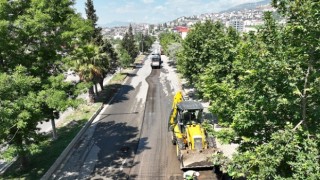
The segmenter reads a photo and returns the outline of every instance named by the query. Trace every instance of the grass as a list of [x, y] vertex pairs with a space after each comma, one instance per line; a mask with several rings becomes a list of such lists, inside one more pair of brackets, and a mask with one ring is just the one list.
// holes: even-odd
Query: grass
[[68, 124], [80, 121], [81, 119], [85, 119], [89, 120], [89, 119], [93, 114], [93, 113], [97, 111], [97, 110], [101, 105], [101, 103], [95, 103], [91, 105], [83, 104], [79, 105], [79, 107], [68, 116], [62, 120], [63, 121], [58, 124], [57, 123], [57, 127], [63, 127], [68, 125]]
[[38, 153], [34, 154], [29, 157], [29, 164], [28, 168], [22, 171], [17, 164], [14, 163], [2, 176], [1, 179], [24, 179], [28, 180], [39, 179], [42, 177], [55, 161], [76, 135], [84, 125], [89, 119], [96, 111], [101, 105], [101, 103], [97, 103], [90, 105], [81, 105], [58, 125], [57, 124], [57, 129], [58, 139], [54, 141], [51, 140], [51, 134], [47, 135], [45, 140], [40, 143], [40, 150]]
[[122, 81], [126, 78], [127, 74], [124, 69], [123, 72], [115, 74], [111, 80], [110, 79], [110, 84], [122, 83]]
[[134, 65], [135, 64], [141, 64], [143, 60], [145, 57], [145, 55], [141, 54], [135, 59]]

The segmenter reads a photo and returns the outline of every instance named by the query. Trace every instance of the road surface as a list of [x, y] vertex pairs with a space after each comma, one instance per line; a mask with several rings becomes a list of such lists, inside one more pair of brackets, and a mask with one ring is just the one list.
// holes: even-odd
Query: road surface
[[[107, 107], [103, 109], [98, 117], [89, 129], [84, 141], [89, 141], [85, 145], [79, 144], [74, 153], [64, 162], [62, 167], [56, 175], [55, 179], [90, 179], [94, 180], [125, 179], [163, 179], [178, 180], [182, 179], [183, 171], [180, 170], [178, 161], [176, 155], [175, 148], [171, 143], [171, 139], [168, 132], [167, 122], [171, 107], [173, 94], [179, 88], [179, 84], [177, 80], [173, 80], [174, 71], [168, 62], [167, 58], [163, 56], [163, 65], [161, 69], [151, 69], [150, 59], [147, 59], [142, 66], [131, 73], [121, 89]], [[217, 179], [211, 170], [200, 171], [200, 179]], [[80, 149], [86, 149], [81, 152]]]

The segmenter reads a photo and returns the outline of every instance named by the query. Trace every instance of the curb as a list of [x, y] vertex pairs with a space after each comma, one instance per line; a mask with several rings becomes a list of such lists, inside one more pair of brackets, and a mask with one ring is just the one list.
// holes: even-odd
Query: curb
[[13, 160], [9, 162], [5, 162], [4, 164], [6, 164], [1, 168], [0, 169], [0, 175], [4, 174], [9, 167], [17, 160], [17, 156], [16, 158], [15, 156]]
[[[110, 103], [119, 92], [117, 92], [110, 100], [107, 104], [102, 104], [96, 112], [91, 116], [89, 121], [87, 121], [83, 128], [82, 128], [69, 144], [64, 150], [53, 164], [41, 178], [41, 180], [46, 180], [52, 178], [52, 176], [57, 169], [62, 163], [70, 153], [75, 144], [79, 141], [82, 136], [92, 124], [92, 123], [96, 117], [100, 114], [101, 110], [106, 106], [104, 105], [108, 106]], [[123, 79], [122, 85], [126, 80], [127, 76], [126, 75]], [[53, 178], [55, 178], [54, 176]]]
[[[91, 116], [89, 121], [87, 121], [83, 128], [82, 128], [69, 144], [64, 150], [53, 164], [41, 178], [41, 180], [45, 180], [54, 178], [56, 177], [51, 177], [55, 174], [54, 173], [63, 162], [68, 156], [72, 150], [72, 149], [77, 142], [79, 141], [82, 136], [92, 124], [92, 123], [96, 117], [100, 114], [101, 110], [106, 106], [104, 105], [108, 106], [110, 103], [119, 92], [119, 90], [110, 100], [107, 104], [102, 104], [96, 112]], [[125, 83], [128, 76], [125, 76], [122, 81], [123, 81], [122, 84], [124, 84]], [[142, 61], [142, 65], [146, 59], [147, 56], [145, 56]]]
[[78, 133], [64, 150], [57, 159], [54, 163], [49, 169], [42, 177], [41, 180], [45, 180], [50, 178], [59, 166], [65, 159], [71, 151], [71, 150], [74, 146], [79, 140], [80, 138], [84, 133], [90, 126], [92, 123], [92, 122], [101, 111], [103, 109], [104, 105], [103, 103], [96, 112], [90, 117], [89, 121], [87, 121], [85, 125]]

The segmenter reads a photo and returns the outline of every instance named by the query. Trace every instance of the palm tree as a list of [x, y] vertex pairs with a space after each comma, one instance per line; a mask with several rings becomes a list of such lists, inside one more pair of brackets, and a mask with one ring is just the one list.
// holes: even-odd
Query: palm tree
[[[74, 53], [73, 58], [75, 61], [75, 65], [74, 63], [75, 70], [78, 74], [80, 76], [80, 80], [83, 82], [95, 84], [100, 81], [101, 77], [103, 80], [104, 76], [104, 73], [109, 65], [107, 54], [100, 51], [98, 46], [97, 46], [92, 43], [89, 43], [82, 46], [80, 46], [76, 48]], [[89, 94], [89, 102], [94, 102], [94, 87], [95, 86], [91, 85], [88, 90]]]

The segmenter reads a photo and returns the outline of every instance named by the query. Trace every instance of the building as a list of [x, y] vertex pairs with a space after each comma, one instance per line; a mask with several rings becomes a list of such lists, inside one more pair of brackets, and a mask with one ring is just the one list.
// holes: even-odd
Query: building
[[174, 28], [173, 31], [174, 32], [175, 32], [179, 33], [183, 40], [184, 38], [185, 40], [186, 35], [187, 36], [189, 29], [187, 27], [183, 26], [178, 26]]
[[244, 28], [244, 21], [239, 19], [233, 19], [229, 21], [229, 26], [233, 27], [234, 28], [239, 32], [243, 32]]

